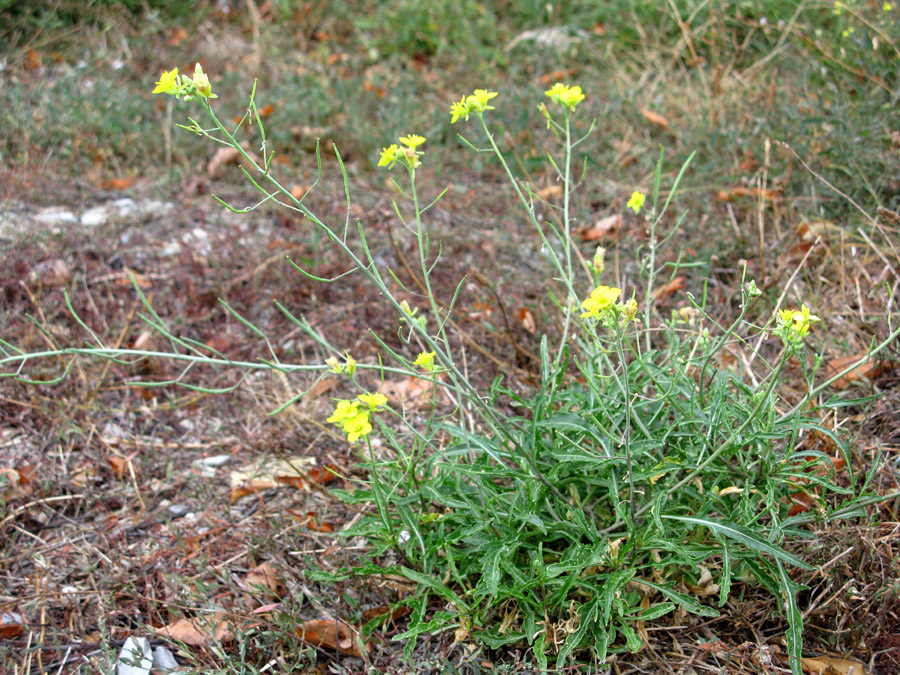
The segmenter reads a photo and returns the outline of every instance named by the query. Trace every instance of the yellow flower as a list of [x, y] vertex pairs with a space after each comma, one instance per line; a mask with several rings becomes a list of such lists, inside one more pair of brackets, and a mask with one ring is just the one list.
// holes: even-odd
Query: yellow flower
[[333, 413], [327, 420], [328, 422], [336, 424], [343, 424], [347, 419], [355, 417], [358, 413], [358, 402], [353, 401], [339, 400]]
[[884, 12], [891, 11], [894, 9], [894, 5], [890, 2], [884, 2], [883, 6], [882, 7]]
[[405, 145], [410, 149], [414, 149], [426, 141], [424, 137], [413, 134], [408, 136], [400, 137], [400, 142]]
[[807, 305], [803, 304], [800, 310], [781, 310], [778, 315], [779, 331], [783, 337], [787, 337], [791, 334], [798, 338], [804, 338], [809, 332], [811, 324], [820, 321], [819, 317], [811, 314], [811, 312]]
[[373, 427], [369, 421], [369, 416], [368, 412], [359, 412], [354, 416], [343, 421], [343, 431], [348, 434], [348, 442], [354, 443], [362, 437], [366, 436], [371, 432]]
[[379, 167], [387, 166], [391, 168], [397, 159], [398, 144], [393, 144], [388, 147], [383, 149], [378, 164]]
[[344, 372], [345, 366], [338, 361], [337, 357], [330, 357], [325, 360], [325, 364], [330, 368], [329, 372], [336, 374], [340, 374]]
[[208, 98], [215, 98], [216, 96], [212, 94], [212, 89], [210, 81], [207, 75], [202, 69], [201, 64], [197, 62], [192, 80], [192, 82], [198, 95]]
[[592, 291], [591, 296], [582, 302], [582, 306], [586, 311], [581, 314], [581, 318], [593, 317], [597, 317], [606, 312], [609, 308], [613, 306], [623, 291], [617, 287], [600, 286]]
[[490, 92], [484, 89], [476, 89], [473, 94], [466, 97], [466, 105], [469, 109], [469, 112], [473, 112], [482, 113], [486, 111], [496, 109], [489, 105], [488, 102], [495, 97], [498, 96], [498, 92]]
[[843, 3], [838, 0], [834, 3], [833, 9], [833, 13], [836, 15], [841, 15], [843, 12]]
[[646, 195], [638, 191], [634, 191], [626, 205], [627, 207], [632, 209], [635, 213], [639, 213], [642, 208], [644, 204], [646, 199]]
[[452, 124], [456, 123], [460, 117], [464, 117], [465, 120], [468, 121], [469, 115], [472, 112], [467, 103], [467, 99], [464, 95], [460, 101], [452, 103], [450, 110], [452, 116], [451, 123]]
[[351, 376], [355, 373], [357, 363], [355, 359], [348, 352], [346, 355], [346, 362], [345, 366], [347, 374]]
[[170, 71], [165, 71], [161, 74], [160, 78], [152, 92], [154, 94], [164, 93], [165, 94], [175, 94], [179, 89], [177, 82], [178, 78], [178, 69], [177, 67]]
[[429, 372], [433, 372], [436, 368], [434, 361], [436, 353], [434, 352], [423, 352], [419, 354], [413, 364]]
[[553, 87], [545, 92], [545, 95], [561, 105], [574, 111], [576, 107], [585, 97], [580, 86], [568, 86], [561, 83], [556, 83]]
[[376, 409], [387, 404], [388, 399], [385, 395], [380, 393], [370, 394], [366, 393], [358, 396], [358, 400], [366, 405], [371, 409]]

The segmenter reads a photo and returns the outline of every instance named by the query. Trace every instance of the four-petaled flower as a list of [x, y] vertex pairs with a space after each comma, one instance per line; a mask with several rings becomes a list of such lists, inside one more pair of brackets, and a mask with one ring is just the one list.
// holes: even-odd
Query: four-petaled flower
[[399, 139], [401, 143], [409, 148], [414, 149], [425, 142], [427, 140], [423, 137], [415, 134], [411, 134], [408, 136], [404, 136]]
[[619, 288], [604, 286], [599, 286], [593, 290], [590, 296], [582, 302], [582, 306], [586, 311], [581, 314], [581, 318], [598, 317], [614, 306], [616, 301], [623, 291]]
[[429, 372], [433, 372], [436, 368], [434, 361], [436, 353], [432, 351], [433, 352], [423, 352], [419, 354], [413, 364]]
[[374, 410], [387, 404], [388, 398], [383, 394], [379, 393], [371, 394], [366, 393], [358, 396], [358, 400], [366, 405], [371, 409]]
[[576, 107], [585, 97], [580, 86], [568, 86], [561, 83], [557, 83], [544, 94], [562, 106], [574, 111]]
[[366, 436], [374, 429], [369, 421], [369, 412], [360, 412], [352, 418], [349, 418], [343, 422], [343, 430], [347, 433], [349, 442], [354, 443], [362, 437]]
[[644, 204], [646, 199], [646, 195], [638, 191], [634, 191], [626, 205], [627, 208], [631, 208], [635, 213], [639, 213], [642, 208]]
[[398, 144], [391, 144], [391, 145], [383, 149], [377, 166], [381, 167], [388, 166], [390, 169], [397, 160], [397, 156]]
[[476, 89], [472, 94], [466, 98], [466, 104], [472, 112], [481, 113], [495, 108], [487, 103], [492, 99], [498, 96], [498, 92], [491, 92], [484, 89]]
[[451, 123], [452, 124], [456, 123], [460, 117], [464, 117], [464, 120], [468, 121], [469, 115], [472, 111], [470, 107], [467, 104], [467, 97], [465, 95], [460, 101], [452, 103], [450, 110], [452, 116]]
[[165, 71], [161, 74], [160, 78], [152, 92], [154, 94], [164, 93], [165, 94], [174, 94], [179, 91], [178, 80], [178, 69], [177, 67], [170, 71]]
[[358, 413], [358, 402], [354, 401], [339, 400], [337, 405], [333, 413], [327, 420], [328, 422], [336, 424], [343, 424], [344, 421], [357, 415]]

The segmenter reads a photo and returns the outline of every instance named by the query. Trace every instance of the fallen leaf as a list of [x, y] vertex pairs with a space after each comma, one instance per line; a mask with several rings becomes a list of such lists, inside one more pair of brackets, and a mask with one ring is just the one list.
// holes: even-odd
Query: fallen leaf
[[[251, 164], [244, 159], [240, 151], [236, 148], [230, 146], [219, 148], [208, 163], [206, 169], [207, 174], [211, 178], [216, 178], [221, 175], [223, 167], [232, 164], [238, 163], [243, 164], [245, 169], [250, 173], [254, 170]], [[261, 160], [253, 153], [249, 151], [250, 145], [246, 141], [240, 144], [244, 150], [257, 165], [261, 164]]]
[[533, 335], [536, 334], [536, 321], [533, 313], [528, 307], [522, 307], [518, 309], [518, 318], [520, 323], [525, 330]]
[[[888, 361], [870, 360], [861, 364], [838, 379], [831, 385], [838, 390], [843, 390], [853, 385], [868, 382], [894, 369], [895, 363]], [[825, 371], [826, 378], [831, 378], [866, 356], [865, 351], [854, 355], [837, 358], [827, 362]]]
[[379, 388], [379, 392], [387, 396], [389, 400], [399, 402], [402, 406], [417, 407], [424, 407], [430, 405], [434, 391], [434, 386], [431, 381], [416, 377], [409, 377], [398, 381], [385, 381]]
[[864, 665], [858, 662], [824, 656], [813, 658], [801, 658], [802, 667], [804, 672], [810, 675], [868, 675]]
[[72, 281], [73, 277], [73, 273], [68, 265], [64, 260], [56, 258], [38, 263], [32, 269], [28, 276], [28, 282], [36, 284], [40, 284], [45, 287], [51, 287], [65, 285]]
[[34, 467], [23, 467], [18, 470], [10, 468], [0, 468], [0, 498], [3, 502], [7, 502], [30, 495], [33, 490], [32, 479]]
[[642, 108], [640, 111], [644, 118], [653, 124], [667, 131], [671, 131], [668, 120], [663, 116], [652, 111]]
[[814, 501], [811, 495], [804, 492], [798, 492], [791, 494], [790, 499], [791, 507], [788, 513], [788, 517], [792, 517], [796, 515], [810, 511], [814, 505]]
[[20, 613], [14, 612], [3, 612], [0, 616], [0, 639], [10, 639], [16, 637], [24, 631], [25, 625], [24, 618]]
[[129, 459], [113, 455], [106, 458], [108, 463], [117, 477], [121, 480], [127, 475], [130, 476], [133, 469], [133, 465]]
[[131, 188], [135, 182], [130, 178], [112, 178], [100, 181], [99, 185], [101, 189], [122, 191]]
[[573, 77], [578, 73], [578, 68], [568, 68], [570, 69], [557, 70], [539, 77], [539, 80], [542, 85], [549, 86], [557, 82], [560, 82]]
[[623, 219], [621, 214], [614, 214], [600, 219], [590, 226], [578, 230], [582, 241], [594, 241], [606, 237], [614, 238], [618, 236], [621, 230]]
[[[322, 647], [353, 656], [363, 657], [357, 645], [357, 639], [358, 633], [348, 624], [339, 620], [309, 620], [296, 629], [298, 637], [302, 640], [316, 647]], [[365, 643], [365, 651], [370, 652], [373, 646], [369, 643]]]
[[230, 623], [222, 619], [223, 615], [218, 614], [213, 616], [190, 619], [181, 619], [170, 625], [154, 629], [157, 635], [168, 637], [192, 646], [205, 646], [212, 641], [221, 642], [227, 642], [233, 639], [233, 629]]
[[29, 49], [26, 54], [24, 66], [26, 70], [30, 71], [40, 69], [42, 66], [42, 57], [35, 49]]
[[363, 611], [362, 616], [363, 620], [367, 623], [372, 620], [379, 617], [385, 617], [395, 621], [401, 618], [404, 618], [412, 613], [412, 609], [407, 606], [402, 606], [392, 610], [389, 605], [384, 605], [372, 608]]
[[270, 562], [266, 561], [249, 571], [243, 580], [248, 590], [244, 595], [245, 604], [252, 610], [259, 608], [262, 604], [258, 598], [268, 599], [270, 600], [280, 598], [286, 590], [285, 586], [279, 577], [274, 567]]
[[686, 277], [678, 276], [664, 286], [658, 288], [653, 291], [653, 297], [655, 301], [661, 298], [672, 296], [677, 292], [682, 291], [687, 287]]
[[303, 185], [295, 184], [290, 191], [292, 196], [296, 199], [299, 200], [304, 196], [307, 190]]
[[275, 106], [271, 104], [267, 104], [257, 110], [260, 118], [265, 118], [270, 116], [275, 110]]
[[308, 481], [324, 484], [333, 479], [337, 472], [335, 467], [315, 468], [316, 459], [309, 457], [294, 457], [285, 459], [265, 460], [244, 466], [231, 472], [230, 477], [231, 492], [230, 501], [233, 503], [244, 496], [267, 489], [291, 485], [299, 489], [308, 489]]
[[539, 198], [545, 201], [549, 201], [554, 198], [559, 197], [563, 191], [563, 186], [560, 184], [552, 184], [537, 190], [534, 192]]
[[167, 43], [173, 47], [177, 46], [186, 39], [188, 38], [188, 32], [184, 27], [179, 26], [171, 30]]
[[745, 187], [736, 187], [730, 190], [725, 190], [717, 192], [716, 200], [720, 202], [732, 202], [739, 198], [761, 198], [766, 201], [773, 201], [780, 195], [779, 191], [771, 189], [762, 189], [758, 187], [749, 188]]

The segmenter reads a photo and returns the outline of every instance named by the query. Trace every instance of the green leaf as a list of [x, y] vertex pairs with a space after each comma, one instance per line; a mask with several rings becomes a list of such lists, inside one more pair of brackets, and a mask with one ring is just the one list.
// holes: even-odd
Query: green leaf
[[701, 603], [694, 597], [674, 590], [668, 586], [648, 581], [644, 579], [639, 579], [639, 584], [649, 586], [680, 606], [685, 610], [695, 615], [709, 617], [717, 617], [721, 615], [716, 609], [708, 606]]
[[801, 586], [793, 581], [787, 573], [781, 561], [776, 559], [785, 611], [788, 621], [788, 630], [786, 636], [787, 647], [792, 675], [802, 675], [801, 657], [802, 653], [802, 635], [803, 619], [797, 603], [797, 593]]
[[703, 526], [741, 543], [754, 551], [770, 555], [778, 559], [800, 568], [810, 570], [814, 568], [801, 559], [785, 551], [779, 547], [763, 539], [754, 533], [733, 523], [725, 521], [701, 518], [664, 515], [663, 519], [675, 520], [694, 525]]
[[433, 577], [405, 567], [400, 567], [400, 574], [421, 585], [454, 604], [461, 613], [469, 613], [470, 609], [464, 601], [450, 589]]

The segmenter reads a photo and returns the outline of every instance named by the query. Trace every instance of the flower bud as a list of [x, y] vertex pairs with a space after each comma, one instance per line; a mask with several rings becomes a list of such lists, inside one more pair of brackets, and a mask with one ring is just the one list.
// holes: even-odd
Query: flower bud
[[196, 89], [198, 94], [204, 97], [210, 97], [212, 91], [211, 82], [199, 63], [196, 63], [195, 69], [192, 81]]

